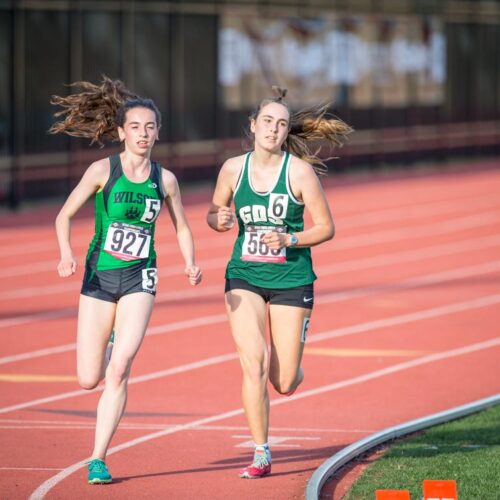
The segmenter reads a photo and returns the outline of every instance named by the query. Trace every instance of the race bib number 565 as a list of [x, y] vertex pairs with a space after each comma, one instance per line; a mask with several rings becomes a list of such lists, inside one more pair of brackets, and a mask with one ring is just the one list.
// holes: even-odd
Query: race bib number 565
[[145, 259], [149, 257], [149, 251], [151, 239], [151, 233], [149, 229], [124, 223], [114, 222], [109, 227], [104, 247], [104, 250], [118, 259], [127, 261], [130, 260]]
[[287, 231], [285, 226], [253, 226], [249, 225], [245, 227], [245, 235], [242, 250], [242, 254], [241, 259], [245, 261], [250, 261], [268, 263], [286, 262], [286, 247], [276, 250], [271, 250], [266, 244], [261, 241], [261, 236], [271, 231], [283, 233]]

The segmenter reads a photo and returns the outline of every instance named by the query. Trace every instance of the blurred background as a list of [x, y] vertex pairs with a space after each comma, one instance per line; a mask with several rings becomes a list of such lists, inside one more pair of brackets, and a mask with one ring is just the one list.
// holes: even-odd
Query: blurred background
[[134, 93], [153, 98], [163, 114], [161, 138], [152, 155], [186, 184], [214, 180], [224, 158], [241, 152], [243, 133], [250, 112], [262, 97], [270, 96], [273, 83], [287, 88], [293, 109], [332, 100], [332, 112], [348, 122], [357, 131], [341, 152], [341, 158], [329, 163], [333, 173], [360, 169], [381, 169], [393, 164], [400, 168], [420, 162], [447, 162], [458, 159], [500, 155], [500, 0], [238, 0], [230, 1], [36, 0], [0, 0], [0, 206], [13, 209], [29, 202], [66, 196], [92, 160], [117, 152], [118, 144], [91, 148], [86, 140], [47, 135], [56, 109], [48, 103], [52, 94], [66, 95], [70, 90], [65, 84], [84, 79], [98, 84], [103, 74], [123, 80]]

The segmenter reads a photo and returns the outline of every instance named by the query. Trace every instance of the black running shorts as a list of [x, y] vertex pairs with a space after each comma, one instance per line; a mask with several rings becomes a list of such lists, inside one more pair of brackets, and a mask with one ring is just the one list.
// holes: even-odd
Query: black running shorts
[[265, 302], [270, 304], [283, 305], [312, 309], [314, 304], [314, 288], [313, 283], [296, 287], [281, 289], [257, 287], [244, 280], [235, 278], [226, 279], [225, 292], [237, 289], [247, 290], [257, 294], [262, 297]]
[[145, 260], [125, 268], [99, 271], [91, 268], [87, 263], [82, 286], [81, 294], [102, 300], [117, 303], [120, 298], [131, 293], [145, 292], [156, 296], [156, 286], [158, 281], [156, 264], [155, 260], [151, 261]]

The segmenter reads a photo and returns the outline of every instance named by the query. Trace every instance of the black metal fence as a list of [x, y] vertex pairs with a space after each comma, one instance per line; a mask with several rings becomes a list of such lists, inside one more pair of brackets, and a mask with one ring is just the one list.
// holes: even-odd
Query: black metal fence
[[91, 161], [117, 149], [112, 145], [101, 150], [82, 141], [46, 134], [54, 118], [49, 96], [69, 92], [66, 83], [82, 80], [99, 81], [102, 75], [121, 79], [136, 93], [153, 98], [165, 117], [155, 156], [185, 181], [214, 177], [222, 160], [240, 149], [243, 129], [252, 106], [268, 93], [273, 82], [287, 87], [293, 107], [329, 100], [334, 102], [332, 110], [357, 130], [332, 169], [344, 169], [362, 164], [376, 167], [390, 161], [404, 162], [425, 159], [441, 159], [464, 154], [500, 154], [500, 1], [407, 0], [310, 0], [212, 1], [40, 0], [0, 1], [0, 203], [14, 207], [28, 198], [41, 198], [66, 194]]

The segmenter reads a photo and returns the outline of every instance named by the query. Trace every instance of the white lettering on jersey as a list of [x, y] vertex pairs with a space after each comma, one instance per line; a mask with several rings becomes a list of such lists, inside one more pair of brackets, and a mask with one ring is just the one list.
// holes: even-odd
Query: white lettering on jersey
[[267, 208], [263, 205], [248, 205], [239, 209], [239, 216], [245, 225], [260, 222], [271, 222], [274, 224], [281, 225], [286, 216], [288, 206], [289, 196], [286, 194], [279, 194], [271, 193], [269, 200], [269, 205]]
[[251, 210], [251, 206], [243, 206], [239, 211], [239, 215], [244, 224], [248, 224], [252, 222]]

